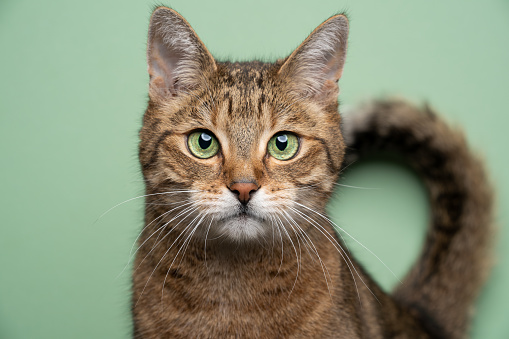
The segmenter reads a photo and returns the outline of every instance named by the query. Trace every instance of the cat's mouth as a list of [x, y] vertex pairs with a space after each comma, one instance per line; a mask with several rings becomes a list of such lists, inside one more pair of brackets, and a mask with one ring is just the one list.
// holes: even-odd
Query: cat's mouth
[[240, 205], [239, 210], [239, 216], [245, 215], [246, 217], [250, 212], [250, 210], [247, 205]]
[[225, 210], [222, 216], [219, 220], [226, 222], [233, 220], [235, 220], [239, 222], [251, 220], [257, 220], [262, 223], [263, 219], [253, 208], [243, 204], [241, 205], [229, 210]]
[[263, 222], [263, 218], [260, 217], [253, 209], [254, 208], [249, 208], [249, 205], [242, 205], [238, 207], [238, 211], [234, 216], [233, 214], [232, 219], [235, 219], [241, 222], [243, 221], [246, 222], [251, 219], [253, 220], [257, 220], [259, 222]]
[[258, 237], [266, 231], [264, 225], [264, 220], [258, 216], [250, 209], [246, 206], [242, 206], [238, 211], [238, 212], [225, 219], [222, 224], [222, 232], [236, 239], [253, 239]]
[[242, 206], [239, 212], [235, 215], [230, 218], [232, 220], [236, 220], [239, 222], [247, 222], [250, 220], [256, 220], [262, 223], [262, 219], [260, 218], [245, 206]]

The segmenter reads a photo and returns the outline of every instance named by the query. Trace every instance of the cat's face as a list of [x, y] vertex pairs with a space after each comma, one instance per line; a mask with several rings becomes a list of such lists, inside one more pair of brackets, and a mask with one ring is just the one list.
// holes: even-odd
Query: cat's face
[[[168, 44], [167, 31], [158, 32], [157, 28], [164, 27], [156, 17], [151, 20], [153, 29], [149, 38], [149, 72], [152, 65], [150, 101], [141, 131], [140, 157], [147, 186], [147, 194], [154, 194], [161, 214], [182, 204], [182, 208], [167, 214], [177, 222], [184, 218], [179, 227], [191, 226], [197, 236], [215, 235], [235, 240], [248, 240], [274, 236], [274, 232], [297, 233], [295, 220], [318, 217], [311, 210], [321, 213], [333, 188], [344, 153], [344, 145], [340, 129], [340, 117], [337, 111], [337, 86], [326, 78], [315, 91], [298, 82], [301, 75], [294, 70], [301, 70], [299, 55], [274, 64], [252, 63], [218, 63], [212, 59], [185, 21], [173, 11], [165, 9], [163, 20], [178, 21], [181, 30], [188, 33], [187, 46], [194, 44], [198, 54], [191, 56], [183, 55], [183, 50], [172, 51], [176, 43]], [[326, 69], [336, 77], [338, 72], [329, 64]], [[177, 70], [172, 73], [167, 70], [172, 61]], [[181, 57], [181, 64], [174, 61]], [[189, 67], [185, 74], [182, 67]], [[299, 85], [307, 90], [301, 92]]]

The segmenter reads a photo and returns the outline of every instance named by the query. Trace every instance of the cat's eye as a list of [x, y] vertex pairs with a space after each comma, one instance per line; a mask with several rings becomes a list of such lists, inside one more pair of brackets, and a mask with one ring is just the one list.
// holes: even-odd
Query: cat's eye
[[216, 155], [219, 150], [219, 143], [215, 137], [211, 132], [205, 131], [198, 131], [191, 133], [188, 137], [188, 147], [191, 153], [195, 156], [202, 159], [206, 159]]
[[275, 158], [279, 160], [289, 160], [294, 157], [297, 152], [299, 148], [299, 138], [295, 134], [287, 132], [281, 132], [274, 135], [270, 140], [268, 144], [268, 153]]

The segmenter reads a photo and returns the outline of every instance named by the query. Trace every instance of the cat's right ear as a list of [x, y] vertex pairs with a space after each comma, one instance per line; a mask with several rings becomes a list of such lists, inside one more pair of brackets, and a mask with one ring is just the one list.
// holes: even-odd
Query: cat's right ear
[[148, 70], [150, 77], [150, 95], [176, 96], [180, 93], [199, 86], [211, 73], [216, 71], [216, 64], [214, 59], [187, 21], [178, 13], [170, 8], [157, 7], [152, 14], [149, 27], [147, 52]]

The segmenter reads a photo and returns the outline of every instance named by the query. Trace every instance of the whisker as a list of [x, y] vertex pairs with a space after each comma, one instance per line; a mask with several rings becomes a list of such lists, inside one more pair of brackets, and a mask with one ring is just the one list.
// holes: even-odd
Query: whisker
[[336, 183], [333, 184], [335, 185], [350, 188], [360, 189], [367, 190], [379, 190], [382, 188], [376, 188], [364, 187], [348, 185]]
[[326, 216], [308, 207], [297, 202], [294, 202], [297, 204], [317, 214], [323, 218], [327, 221], [334, 227], [342, 231], [370, 253], [378, 259], [392, 274], [398, 281], [402, 284], [401, 280], [397, 277], [393, 271], [381, 260], [378, 256], [359, 241], [342, 228], [335, 223]]
[[[195, 209], [189, 213], [191, 213], [198, 208], [193, 205], [194, 202], [191, 202], [190, 205], [171, 219], [162, 226], [161, 226], [153, 232], [150, 236], [146, 238], [143, 242], [137, 249], [133, 255], [137, 253], [146, 242], [151, 238], [158, 232], [160, 233], [154, 242], [155, 243], [149, 253], [150, 254], [155, 247], [159, 244], [158, 240], [160, 236], [164, 230], [167, 226], [169, 224], [183, 214], [189, 211], [194, 208]], [[179, 221], [174, 227], [178, 226], [180, 223]], [[185, 220], [186, 216], [182, 221]], [[171, 233], [171, 231], [167, 234]], [[188, 205], [190, 204], [185, 204]]]
[[316, 185], [308, 185], [300, 187], [291, 187], [287, 188], [279, 189], [279, 191], [290, 191], [307, 190], [314, 189], [319, 184], [314, 184]]
[[[146, 282], [135, 305], [136, 306], [141, 298], [149, 282], [155, 271], [169, 252], [175, 243], [179, 240], [181, 236], [185, 234], [190, 227], [191, 227], [189, 223], [185, 228], [177, 237], [174, 241], [165, 252], [152, 271]], [[187, 214], [185, 218], [181, 220], [181, 221], [186, 219], [194, 210], [193, 211]], [[142, 261], [142, 262], [147, 258], [148, 254], [146, 255]], [[168, 234], [163, 237], [164, 238], [159, 241], [163, 241], [163, 240], [166, 236], [170, 234], [169, 232]], [[140, 267], [141, 263], [140, 264], [135, 271]], [[149, 255], [151, 251], [152, 253], [153, 247], [149, 253]], [[195, 210], [198, 209], [197, 207]]]
[[143, 195], [132, 198], [129, 199], [117, 204], [109, 209], [98, 217], [94, 222], [94, 224], [104, 216], [112, 210], [126, 203], [140, 198], [152, 196], [168, 194], [184, 193], [193, 192], [199, 192], [199, 190], [173, 190], [175, 191], [167, 192], [155, 193]]
[[347, 165], [345, 167], [341, 168], [339, 174], [342, 174], [344, 171], [357, 162], [357, 160], [354, 160], [352, 161]]
[[154, 232], [151, 236], [146, 239], [135, 252], [133, 255], [133, 251], [134, 247], [138, 240], [140, 238], [144, 231], [148, 227], [157, 220], [161, 218], [170, 213], [176, 209], [181, 208], [187, 205], [192, 204], [192, 202], [188, 203], [180, 206], [178, 206], [162, 214], [158, 217], [156, 218], [148, 224], [142, 229], [137, 237], [134, 241], [132, 245], [129, 253], [129, 257], [128, 261], [122, 270], [116, 278], [117, 279], [120, 277], [130, 264], [136, 253], [143, 245], [153, 234], [159, 230], [159, 229]]
[[[328, 275], [331, 283], [332, 283], [332, 279], [330, 275], [330, 273], [325, 264], [321, 258], [314, 244], [310, 238], [306, 233], [291, 216], [288, 212], [284, 211], [284, 212], [291, 220], [304, 236], [304, 241], [305, 239], [309, 247], [314, 249], [314, 252], [319, 260], [324, 276], [325, 281], [328, 289], [329, 295], [332, 302], [332, 296], [329, 284], [329, 282], [327, 279], [327, 275]], [[308, 249], [309, 256], [313, 259], [311, 254]]]
[[270, 216], [272, 225], [274, 225], [276, 226], [280, 237], [281, 247], [281, 259], [279, 267], [277, 272], [273, 279], [275, 279], [279, 274], [282, 267], [284, 256], [284, 247], [282, 235], [279, 224], [276, 222], [275, 218], [276, 217], [272, 215]]
[[[297, 271], [295, 280], [292, 288], [288, 296], [288, 298], [289, 298], [294, 288], [297, 281], [300, 269], [300, 265], [299, 258], [297, 252], [297, 250], [290, 236], [286, 230], [282, 221], [281, 218], [280, 219], [278, 215], [277, 217], [278, 219], [281, 224], [281, 226], [283, 230], [286, 234], [292, 245], [293, 246], [296, 257], [297, 265]], [[279, 212], [278, 213], [279, 215], [283, 215]]]
[[337, 240], [332, 237], [323, 226], [318, 223], [313, 219], [308, 219], [308, 216], [301, 212], [296, 209], [289, 207], [290, 208], [300, 215], [314, 226], [321, 234], [325, 236], [328, 241], [333, 245], [345, 262], [349, 270], [354, 282], [356, 289], [359, 301], [361, 304], [361, 300], [356, 280], [352, 270], [353, 269], [357, 275], [361, 280], [368, 290], [370, 290], [368, 286], [364, 282], [362, 278], [357, 271], [353, 263], [347, 254], [342, 247], [337, 241]]
[[[166, 223], [159, 233], [155, 241], [156, 244], [158, 240], [161, 235], [164, 231], [164, 230], [168, 224], [169, 224], [179, 216], [179, 214]], [[194, 201], [192, 202], [196, 207], [196, 204], [201, 202], [204, 201], [203, 199], [201, 200]], [[185, 211], [183, 211], [179, 213], [181, 214], [185, 213]], [[175, 227], [179, 225], [179, 223], [178, 222], [175, 226]]]
[[[171, 263], [166, 273], [161, 290], [161, 303], [163, 306], [164, 288], [165, 284], [169, 273], [175, 261], [178, 257], [180, 252], [184, 247], [184, 252], [182, 253], [182, 257], [179, 265], [181, 265], [182, 261], [184, 257], [192, 237], [195, 232], [206, 215], [203, 215], [194, 228], [190, 233], [186, 239], [185, 239], [183, 244], [179, 249], [177, 253]], [[202, 214], [200, 212], [197, 217], [191, 221], [192, 222], [188, 225], [192, 225], [197, 218]]]
[[207, 256], [207, 249], [206, 251], [207, 245], [207, 239], [210, 229], [211, 226], [214, 219], [214, 217], [212, 217], [208, 227], [207, 230], [204, 243], [204, 260], [207, 271], [208, 273]]
[[[146, 229], [157, 220], [162, 218], [166, 215], [179, 208], [181, 208], [188, 205], [193, 203], [192, 201], [176, 207], [162, 214], [153, 220], [144, 227], [143, 228], [133, 243], [129, 255], [131, 255], [135, 245], [138, 240], [141, 236], [144, 230]], [[179, 203], [188, 201], [191, 199], [188, 199], [175, 203]]]
[[[138, 270], [141, 265], [146, 259], [153, 251], [167, 236], [171, 234], [171, 231], [175, 229], [179, 224], [190, 216], [194, 211], [198, 210], [198, 207], [195, 207], [195, 208], [189, 211], [184, 218], [177, 223], [164, 237], [159, 240], [145, 256], [137, 267], [134, 271], [135, 272]], [[179, 239], [180, 235], [179, 236], [175, 241], [177, 241]], [[171, 249], [171, 247], [174, 243], [170, 246]], [[165, 225], [166, 226], [168, 223], [165, 224]], [[154, 233], [151, 235], [152, 236]]]

